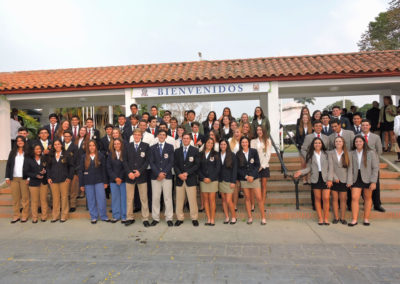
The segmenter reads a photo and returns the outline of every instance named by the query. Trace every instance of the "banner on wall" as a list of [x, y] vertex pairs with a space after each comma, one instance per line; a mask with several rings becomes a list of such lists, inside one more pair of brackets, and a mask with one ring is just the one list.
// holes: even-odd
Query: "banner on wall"
[[222, 95], [248, 93], [266, 93], [270, 92], [271, 84], [270, 82], [255, 82], [251, 83], [237, 83], [223, 84], [201, 85], [172, 86], [159, 87], [141, 88], [132, 88], [131, 93], [131, 98], [161, 97], [169, 97], [190, 96], [213, 95]]

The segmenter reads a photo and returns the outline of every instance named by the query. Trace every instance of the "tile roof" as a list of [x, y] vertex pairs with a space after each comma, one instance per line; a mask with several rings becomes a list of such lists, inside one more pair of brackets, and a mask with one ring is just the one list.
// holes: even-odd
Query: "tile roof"
[[375, 76], [389, 76], [400, 75], [400, 50], [328, 54], [244, 59], [186, 62], [117, 66], [47, 70], [10, 72], [0, 73], [0, 93], [36, 92], [51, 91], [62, 91], [86, 89], [97, 89], [120, 88], [146, 85], [215, 83], [219, 82], [240, 81], [299, 80]]

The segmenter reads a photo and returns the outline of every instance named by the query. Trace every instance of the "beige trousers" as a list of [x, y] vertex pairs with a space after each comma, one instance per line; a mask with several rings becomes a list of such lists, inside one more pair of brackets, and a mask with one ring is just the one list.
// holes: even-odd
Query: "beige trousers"
[[38, 208], [40, 204], [41, 210], [41, 219], [43, 220], [47, 220], [48, 210], [48, 204], [47, 200], [48, 192], [48, 185], [41, 184], [40, 186], [29, 186], [30, 195], [31, 201], [31, 205], [32, 219], [37, 221], [38, 217]]
[[80, 192], [79, 183], [79, 179], [78, 175], [74, 175], [74, 176], [70, 184], [69, 200], [71, 209], [72, 208], [76, 208], [77, 206], [77, 197], [79, 196]]
[[[60, 219], [60, 205], [61, 207], [61, 218], [62, 220], [66, 220], [68, 218], [69, 208], [68, 196], [69, 192], [69, 185], [71, 184], [64, 182], [60, 182], [62, 183], [53, 183], [50, 185], [52, 194], [53, 206], [52, 215], [52, 219], [55, 220]], [[61, 205], [60, 203], [61, 200]]]
[[[144, 183], [138, 184], [139, 195], [141, 203], [141, 207], [142, 219], [144, 221], [148, 221], [149, 215], [148, 201], [147, 194], [147, 184], [146, 182]], [[133, 208], [133, 203], [135, 191], [135, 184], [126, 183], [127, 207], [127, 220], [132, 220], [134, 219]]]
[[190, 215], [192, 220], [197, 220], [198, 218], [197, 192], [197, 187], [195, 186], [190, 186], [190, 187], [186, 185], [185, 181], [182, 186], [177, 186], [176, 189], [176, 211], [177, 219], [181, 221], [185, 220], [184, 219], [184, 215], [183, 210], [185, 199], [185, 191], [187, 196], [189, 204], [190, 210]]
[[165, 206], [165, 217], [166, 221], [173, 221], [173, 213], [172, 190], [172, 179], [164, 179], [160, 181], [156, 180], [151, 180], [152, 190], [152, 219], [160, 222], [160, 203], [161, 193], [163, 193], [164, 202]]
[[16, 177], [15, 176], [11, 182], [11, 186], [10, 184], [11, 189], [13, 204], [13, 219], [17, 219], [20, 218], [20, 208], [22, 204], [22, 220], [27, 220], [29, 216], [29, 191], [27, 181], [22, 178]]

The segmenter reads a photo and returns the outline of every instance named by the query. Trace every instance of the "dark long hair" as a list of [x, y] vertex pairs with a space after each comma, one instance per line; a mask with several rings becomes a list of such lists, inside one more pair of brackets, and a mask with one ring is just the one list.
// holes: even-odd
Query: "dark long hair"
[[85, 158], [85, 169], [87, 170], [89, 168], [91, 159], [90, 154], [89, 148], [89, 144], [93, 142], [96, 148], [95, 153], [95, 159], [94, 157], [95, 166], [96, 168], [100, 166], [100, 162], [99, 157], [98, 148], [97, 144], [95, 140], [91, 139], [88, 143], [87, 146]]
[[32, 152], [31, 150], [30, 157], [33, 159], [35, 159], [35, 148], [39, 146], [41, 150], [41, 153], [43, 153], [42, 146], [40, 144], [36, 143], [32, 146]]
[[17, 144], [18, 140], [22, 140], [24, 143], [23, 149], [24, 155], [24, 156], [29, 155], [30, 155], [29, 147], [25, 137], [21, 135], [18, 135], [15, 140], [15, 142], [12, 149], [10, 153], [10, 157], [14, 157], [16, 156], [18, 151], [18, 147]]
[[224, 159], [224, 164], [226, 168], [232, 168], [233, 166], [233, 152], [231, 151], [229, 143], [227, 139], [224, 139], [220, 141], [220, 144], [224, 142], [227, 146], [225, 160]]
[[365, 140], [365, 138], [361, 135], [356, 135], [353, 141], [353, 147], [356, 152], [357, 150], [355, 143], [356, 139], [361, 139], [363, 142], [363, 162], [365, 167], [367, 167], [367, 152], [371, 150], [370, 149], [368, 145]]
[[204, 120], [208, 122], [207, 123], [209, 122], [209, 117], [212, 112], [214, 115], [213, 123], [216, 119], [217, 121], [217, 116], [215, 111], [210, 111], [207, 116], [206, 120]]
[[321, 138], [316, 137], [316, 138], [313, 139], [307, 151], [306, 160], [306, 162], [309, 162], [312, 158], [314, 154], [315, 149], [314, 144], [316, 140], [317, 140], [321, 141], [322, 147], [321, 146], [321, 150], [325, 155], [326, 153], [326, 148]]
[[204, 147], [201, 153], [202, 157], [205, 158], [206, 149], [206, 145], [208, 141], [212, 141], [213, 145], [210, 151], [210, 154], [208, 154], [212, 157], [214, 157], [218, 158], [217, 155], [218, 157], [217, 153], [214, 148], [215, 146], [216, 141], [213, 140], [215, 139], [213, 139], [209, 137], [210, 138], [207, 138], [204, 144]]
[[117, 159], [116, 152], [114, 147], [114, 143], [115, 141], [119, 141], [121, 144], [121, 153], [119, 159], [121, 161], [123, 161], [123, 154], [124, 148], [124, 144], [121, 138], [116, 138], [118, 139], [111, 139], [109, 149], [111, 153], [112, 157], [112, 159]]
[[255, 109], [253, 119], [257, 120], [258, 118], [256, 114], [257, 107], [258, 108], [259, 108], [261, 112], [260, 118], [263, 119], [265, 118], [265, 115], [263, 109], [259, 106], [258, 105]]
[[241, 144], [244, 139], [246, 139], [248, 141], [249, 147], [249, 152], [250, 150], [250, 139], [248, 137], [244, 136], [242, 136], [240, 140], [239, 147], [239, 151], [237, 153], [239, 161], [239, 165], [240, 167], [245, 166], [246, 162], [246, 160], [245, 156], [243, 152], [243, 149]]
[[[233, 119], [232, 113], [230, 108], [228, 107], [224, 107], [222, 114], [222, 118], [223, 120], [224, 115], [225, 116], [224, 114], [225, 110], [229, 110], [229, 114], [228, 117], [231, 122]], [[222, 121], [221, 119], [221, 123]]]

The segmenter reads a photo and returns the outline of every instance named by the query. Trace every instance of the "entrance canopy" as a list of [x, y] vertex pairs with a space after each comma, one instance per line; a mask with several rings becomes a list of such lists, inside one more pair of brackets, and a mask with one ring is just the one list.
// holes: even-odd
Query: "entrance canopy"
[[[400, 96], [400, 51], [377, 51], [375, 52], [365, 52], [245, 59], [187, 62], [104, 67], [13, 72], [0, 73], [0, 125], [5, 134], [1, 138], [0, 160], [7, 158], [10, 144], [8, 119], [10, 107], [44, 109], [43, 115], [47, 116], [55, 107], [75, 107], [117, 105], [129, 106], [133, 102], [148, 104], [165, 103], [226, 101], [228, 107], [231, 100], [258, 100], [271, 121], [271, 134], [275, 140], [279, 142], [279, 98], [376, 95]], [[253, 110], [242, 110], [247, 113]]]

